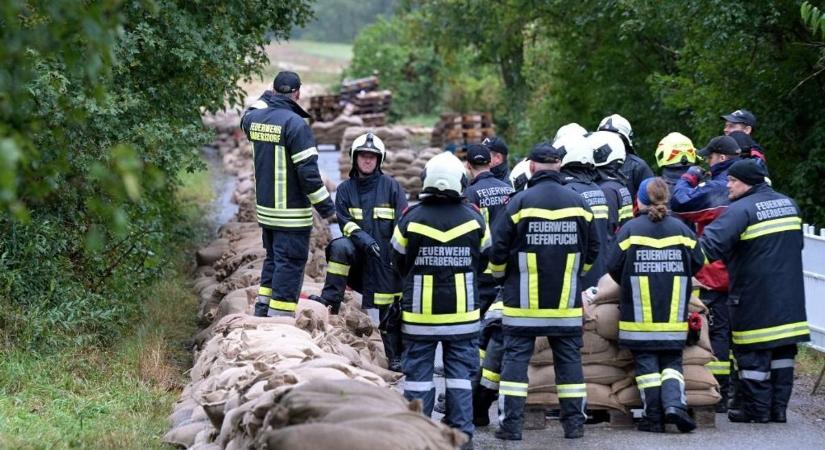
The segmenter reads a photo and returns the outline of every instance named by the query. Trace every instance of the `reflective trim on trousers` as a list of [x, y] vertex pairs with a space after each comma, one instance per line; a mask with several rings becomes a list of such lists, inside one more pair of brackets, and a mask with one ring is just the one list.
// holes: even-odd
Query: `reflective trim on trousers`
[[570, 318], [538, 318], [516, 317], [505, 316], [502, 317], [502, 324], [506, 326], [521, 327], [582, 327], [582, 318], [578, 317]]
[[263, 296], [271, 297], [272, 293], [272, 289], [270, 287], [260, 286], [258, 290], [258, 295]]
[[587, 392], [586, 388], [586, 384], [582, 383], [580, 384], [561, 384], [557, 385], [557, 391], [559, 399], [566, 398], [582, 398], [586, 397]]
[[480, 322], [473, 322], [473, 323], [454, 325], [430, 326], [418, 325], [414, 325], [403, 322], [401, 328], [403, 333], [410, 335], [427, 336], [436, 336], [459, 335], [473, 333], [477, 333], [480, 329]]
[[776, 360], [772, 360], [770, 366], [771, 370], [790, 368], [795, 368], [795, 363], [794, 359], [778, 359]]
[[332, 261], [328, 261], [327, 272], [333, 274], [343, 276], [348, 276], [350, 270], [350, 266], [348, 265]]
[[640, 391], [642, 391], [647, 388], [657, 387], [661, 386], [661, 375], [658, 373], [651, 373], [649, 374], [640, 375], [635, 377], [637, 385]]
[[671, 379], [675, 379], [681, 383], [685, 382], [683, 374], [676, 370], [671, 368], [667, 368], [662, 371], [661, 376], [661, 382]]
[[380, 318], [379, 311], [377, 308], [362, 308], [362, 310], [371, 320], [373, 324], [377, 326], [380, 322]]
[[290, 312], [290, 313], [295, 311], [298, 303], [283, 300], [279, 300], [271, 299], [269, 303], [269, 307], [276, 310]]
[[717, 375], [730, 375], [730, 361], [713, 361], [706, 364], [705, 366], [712, 374]]
[[757, 381], [766, 381], [770, 379], [770, 372], [766, 372], [751, 370], [741, 370], [740, 368], [739, 373], [741, 379], [745, 379]]
[[479, 383], [482, 386], [488, 389], [496, 391], [499, 390], [499, 383], [488, 380], [490, 379], [482, 378]]
[[435, 389], [435, 385], [433, 381], [405, 381], [404, 386], [404, 391], [417, 392], [428, 392], [433, 389]]
[[276, 316], [283, 317], [290, 317], [295, 316], [293, 312], [278, 310], [270, 308], [269, 309], [266, 316], [270, 317], [274, 317]]
[[472, 386], [471, 381], [467, 379], [457, 379], [445, 378], [445, 385], [447, 389], [456, 389], [471, 390]]
[[482, 378], [494, 382], [498, 383], [501, 379], [501, 375], [488, 369], [484, 368], [482, 368]]
[[513, 382], [505, 381], [501, 381], [499, 384], [499, 393], [503, 395], [509, 396], [522, 397], [527, 397], [528, 383]]

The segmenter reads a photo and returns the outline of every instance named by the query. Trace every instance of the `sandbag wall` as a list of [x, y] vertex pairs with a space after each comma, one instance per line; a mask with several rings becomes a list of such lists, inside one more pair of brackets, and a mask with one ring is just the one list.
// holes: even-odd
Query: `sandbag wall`
[[[254, 219], [232, 221], [221, 228], [216, 239], [197, 253], [196, 279], [193, 288], [199, 299], [198, 319], [203, 328], [194, 339], [195, 363], [190, 373], [190, 379], [169, 417], [171, 429], [163, 438], [164, 442], [178, 447], [202, 450], [211, 449], [280, 448], [301, 449], [334, 447], [340, 449], [413, 448], [453, 449], [464, 443], [467, 436], [421, 415], [419, 402], [408, 402], [389, 385], [398, 381], [400, 375], [389, 371], [380, 338], [371, 321], [360, 309], [360, 296], [348, 292], [339, 315], [330, 316], [324, 306], [306, 299], [307, 294], [319, 294], [325, 271], [323, 250], [330, 238], [328, 226], [316, 216], [311, 236], [312, 254], [307, 264], [301, 296], [295, 318], [259, 318], [252, 315], [265, 253], [261, 247], [261, 231]], [[248, 144], [236, 130], [220, 132], [216, 146], [232, 167], [245, 167], [241, 153]], [[254, 197], [235, 192], [241, 211], [254, 209]]]
[[[635, 381], [635, 370], [631, 351], [618, 348], [619, 297], [620, 287], [606, 274], [599, 282], [598, 293], [594, 298], [584, 293], [585, 313], [583, 344], [581, 351], [584, 376], [587, 387], [587, 406], [603, 409], [612, 409], [623, 412], [642, 406], [640, 394]], [[704, 364], [716, 360], [711, 349], [705, 308], [698, 299], [692, 299], [689, 307], [690, 311], [703, 314], [703, 326], [699, 341], [696, 345], [687, 346], [683, 353], [683, 371], [686, 387], [687, 405], [693, 407], [715, 405], [720, 399], [718, 383]], [[527, 403], [532, 405], [557, 406], [558, 400], [552, 351], [546, 338], [537, 338], [528, 371], [529, 381]]]

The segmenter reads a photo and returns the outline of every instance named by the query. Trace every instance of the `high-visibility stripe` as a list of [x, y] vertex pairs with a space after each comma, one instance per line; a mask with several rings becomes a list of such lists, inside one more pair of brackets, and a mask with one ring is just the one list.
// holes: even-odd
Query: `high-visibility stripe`
[[566, 318], [567, 317], [555, 318], [531, 317], [518, 317], [502, 316], [502, 322], [503, 326], [516, 327], [543, 328], [548, 327], [577, 328], [582, 328], [582, 318], [578, 317]]
[[484, 251], [491, 246], [492, 242], [489, 226], [485, 220], [485, 227], [484, 233], [481, 240], [480, 248], [482, 252]]
[[469, 323], [438, 325], [419, 325], [402, 322], [401, 331], [404, 334], [424, 336], [442, 336], [465, 335], [475, 335], [481, 330], [480, 321], [476, 321]]
[[484, 368], [482, 368], [482, 378], [495, 382], [500, 382], [501, 380], [501, 375], [488, 369]]
[[499, 389], [499, 384], [500, 383], [491, 381], [485, 378], [481, 378], [479, 382], [480, 385], [486, 388], [494, 391], [498, 391]]
[[404, 385], [404, 390], [412, 392], [428, 392], [431, 390], [435, 389], [435, 385], [433, 381], [411, 381], [405, 380]]
[[622, 341], [685, 341], [687, 337], [687, 330], [683, 331], [633, 331], [619, 330], [619, 339]]
[[443, 243], [451, 241], [461, 236], [470, 232], [482, 228], [478, 221], [474, 220], [471, 220], [462, 224], [445, 231], [442, 231], [424, 224], [414, 222], [410, 222], [407, 229], [408, 232], [419, 234]]
[[500, 299], [499, 301], [495, 301], [488, 309], [488, 313], [490, 311], [497, 311], [495, 310], [501, 311], [503, 308], [503, 303]]
[[766, 381], [770, 379], [770, 372], [766, 372], [753, 370], [744, 370], [740, 369], [738, 373], [741, 379], [747, 379], [757, 381]]
[[472, 310], [476, 308], [475, 301], [475, 294], [474, 287], [475, 281], [473, 272], [468, 272], [464, 274], [466, 294], [467, 310]]
[[402, 321], [415, 324], [433, 324], [437, 325], [442, 324], [451, 324], [475, 321], [479, 320], [480, 316], [480, 312], [477, 308], [476, 310], [458, 313], [445, 313], [441, 314], [423, 313], [419, 314], [405, 311], [402, 312]]
[[748, 226], [744, 232], [740, 236], [740, 240], [748, 240], [767, 235], [787, 231], [801, 230], [802, 219], [799, 217], [786, 217], [769, 220]]
[[297, 304], [293, 302], [272, 299], [269, 303], [269, 307], [276, 310], [293, 312], [296, 310]]
[[787, 324], [771, 327], [759, 329], [743, 331], [732, 331], [732, 339], [734, 344], [743, 345], [756, 343], [767, 342], [784, 339], [797, 336], [803, 336], [809, 334], [808, 325], [806, 321]]
[[619, 247], [623, 250], [627, 250], [632, 245], [636, 245], [660, 249], [672, 246], [682, 245], [692, 249], [696, 244], [696, 240], [686, 236], [676, 235], [658, 239], [642, 236], [631, 236], [619, 243]]
[[463, 313], [467, 311], [467, 301], [466, 284], [465, 277], [464, 273], [456, 273], [454, 276], [455, 282], [456, 304], [456, 313]]
[[471, 380], [467, 379], [445, 378], [445, 389], [451, 389], [472, 390], [472, 385]]
[[351, 216], [354, 220], [363, 220], [363, 209], [359, 208], [348, 208], [348, 211]]
[[401, 296], [401, 293], [374, 293], [373, 296], [374, 304], [380, 306], [392, 304], [396, 297]]
[[302, 151], [294, 154], [291, 157], [291, 159], [294, 164], [297, 164], [313, 156], [317, 156], [318, 154], [317, 148], [313, 146]]
[[[422, 292], [421, 297], [422, 301], [421, 314], [423, 316], [432, 316], [432, 311], [433, 277], [432, 275], [423, 275], [422, 280]], [[434, 323], [432, 322], [425, 322], [428, 323]]]
[[590, 207], [593, 213], [593, 217], [596, 219], [609, 219], [609, 209], [607, 205], [595, 205]]
[[538, 282], [539, 277], [537, 263], [537, 255], [534, 253], [526, 253], [528, 274], [528, 305], [531, 310], [535, 310], [539, 308], [539, 289]]
[[685, 296], [687, 285], [687, 281], [686, 277], [677, 276], [673, 278], [672, 295], [670, 309], [669, 322], [675, 322], [682, 321], [684, 317], [684, 310]]
[[563, 277], [564, 277], [559, 304], [559, 309], [566, 309], [575, 304], [575, 292], [577, 288], [577, 282], [579, 277], [578, 268], [580, 253], [568, 253]]
[[308, 198], [313, 205], [321, 202], [329, 198], [330, 195], [325, 186], [323, 186], [312, 193], [308, 194]]
[[483, 361], [486, 355], [486, 350], [480, 348], [479, 350], [479, 354], [481, 361]]
[[552, 318], [582, 318], [582, 308], [554, 309], [527, 309], [504, 306], [503, 311], [505, 316], [514, 317]]
[[623, 220], [633, 218], [633, 209], [632, 205], [628, 205], [621, 207], [619, 210], [619, 221]]
[[490, 260], [488, 267], [494, 277], [499, 278], [503, 277], [506, 272], [507, 262], [500, 264], [495, 264]]
[[586, 388], [586, 384], [583, 383], [579, 384], [557, 384], [557, 389], [558, 399], [567, 398], [579, 398], [586, 397], [587, 392]]
[[794, 368], [795, 364], [794, 359], [780, 359], [772, 360], [770, 366], [771, 370], [781, 369]]
[[639, 284], [641, 301], [642, 311], [642, 321], [646, 323], [652, 323], [653, 319], [649, 283], [649, 276], [639, 276]]
[[661, 375], [661, 382], [664, 382], [670, 379], [675, 379], [681, 383], [684, 383], [684, 377], [682, 373], [674, 369], [667, 368], [662, 371]]
[[278, 209], [286, 209], [287, 205], [287, 176], [285, 156], [286, 150], [283, 146], [275, 145], [273, 153], [274, 185], [274, 206]]
[[527, 397], [528, 383], [524, 383], [505, 381], [500, 381], [499, 386], [499, 394], [508, 396], [523, 397]]
[[269, 216], [275, 218], [301, 218], [312, 217], [312, 208], [282, 208], [282, 209], [266, 207], [261, 205], [256, 205], [256, 210], [259, 214]]
[[401, 254], [406, 254], [406, 247], [408, 243], [407, 239], [401, 232], [397, 225], [394, 230], [393, 235], [391, 239], [391, 244], [396, 251]]
[[648, 374], [640, 375], [635, 377], [637, 386], [640, 390], [653, 387], [657, 387], [661, 386], [661, 375], [658, 373], [652, 373]]
[[592, 213], [583, 208], [574, 207], [572, 208], [565, 208], [556, 210], [537, 208], [526, 208], [519, 211], [511, 216], [512, 221], [517, 224], [521, 219], [534, 218], [550, 220], [557, 220], [565, 218], [578, 217], [583, 217], [587, 222], [591, 221], [593, 217]]
[[259, 214], [257, 217], [258, 222], [262, 224], [266, 225], [290, 228], [311, 227], [312, 225], [312, 217], [299, 219], [284, 218], [282, 219], [270, 218]]
[[359, 225], [354, 222], [350, 221], [345, 224], [342, 230], [342, 234], [346, 237], [348, 237], [352, 235], [352, 233], [356, 231], [361, 229]]
[[688, 326], [687, 322], [666, 323], [640, 322], [635, 322], [619, 321], [619, 330], [632, 331], [656, 331], [675, 332], [686, 331], [688, 330]]
[[270, 287], [260, 286], [258, 290], [258, 295], [269, 296], [273, 295], [272, 294], [272, 290]]
[[706, 364], [705, 367], [714, 375], [730, 375], [730, 361], [713, 361]]
[[333, 261], [329, 261], [327, 268], [327, 273], [343, 276], [348, 276], [350, 270], [350, 266], [345, 264], [338, 263]]
[[373, 208], [373, 217], [378, 219], [382, 219], [393, 220], [395, 217], [395, 210], [392, 208], [378, 207]]
[[413, 287], [412, 308], [412, 312], [421, 314], [422, 310], [421, 305], [422, 298], [422, 294], [423, 275], [413, 275]]
[[592, 267], [592, 264], [584, 264], [582, 269], [583, 273], [586, 273], [590, 271]]

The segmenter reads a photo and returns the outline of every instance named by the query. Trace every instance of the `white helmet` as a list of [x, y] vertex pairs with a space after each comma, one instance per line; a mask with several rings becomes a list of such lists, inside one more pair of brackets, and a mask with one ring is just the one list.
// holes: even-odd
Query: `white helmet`
[[526, 188], [528, 182], [532, 175], [529, 168], [530, 164], [529, 160], [525, 159], [517, 163], [509, 175], [509, 180], [516, 191], [520, 191]]
[[622, 164], [626, 157], [626, 153], [625, 146], [621, 138], [615, 133], [604, 131], [598, 131], [588, 136], [587, 140], [593, 152], [593, 156], [596, 167], [604, 166], [614, 161], [618, 161]]
[[354, 167], [355, 164], [355, 152], [366, 152], [378, 154], [378, 162], [377, 166], [380, 167], [385, 157], [385, 147], [383, 141], [376, 135], [371, 132], [368, 132], [356, 138], [353, 142], [351, 147], [350, 156]]
[[564, 125], [558, 129], [553, 141], [553, 145], [560, 139], [564, 136], [570, 134], [574, 134], [580, 136], [584, 136], [588, 133], [586, 129], [577, 123], [576, 122]]
[[586, 137], [573, 134], [568, 134], [561, 137], [558, 141], [554, 142], [553, 146], [566, 152], [561, 162], [561, 168], [569, 164], [575, 163], [587, 166], [594, 166], [595, 164], [593, 157], [593, 150]]
[[632, 142], [633, 132], [630, 124], [628, 120], [618, 114], [614, 114], [604, 118], [600, 123], [598, 129], [600, 131], [609, 131], [620, 134], [625, 140], [628, 146], [632, 147]]
[[421, 197], [431, 194], [440, 193], [453, 194], [459, 196], [463, 193], [464, 188], [467, 183], [466, 171], [463, 163], [453, 154], [449, 152], [443, 152], [435, 156], [427, 162], [422, 173], [423, 183], [422, 188]]

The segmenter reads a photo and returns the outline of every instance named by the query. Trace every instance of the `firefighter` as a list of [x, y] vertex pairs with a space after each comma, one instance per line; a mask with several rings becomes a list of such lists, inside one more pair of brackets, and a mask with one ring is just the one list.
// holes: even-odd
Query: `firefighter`
[[535, 337], [544, 336], [549, 340], [554, 356], [556, 377], [560, 402], [560, 418], [566, 438], [582, 438], [585, 419], [586, 392], [581, 363], [582, 330], [581, 285], [579, 278], [596, 260], [600, 243], [590, 207], [583, 198], [562, 185], [562, 176], [559, 172], [565, 151], [548, 143], [540, 143], [532, 149], [529, 157], [532, 176], [526, 190], [513, 197], [507, 205], [506, 215], [494, 225], [494, 244], [490, 251], [490, 263], [494, 276], [504, 277], [502, 323], [504, 353], [499, 388], [499, 404], [502, 420], [494, 436], [504, 440], [521, 440], [524, 419], [523, 411], [528, 389], [527, 365], [533, 353]]
[[617, 134], [598, 130], [587, 137], [588, 144], [593, 150], [593, 156], [597, 174], [596, 183], [604, 192], [608, 207], [608, 237], [612, 237], [623, 224], [633, 218], [633, 203], [632, 196], [627, 187], [627, 180], [621, 171], [626, 155], [624, 144]]
[[[588, 204], [593, 215], [595, 226], [599, 234], [596, 239], [602, 246], [599, 253], [604, 254], [609, 234], [609, 208], [604, 191], [593, 181], [596, 177], [595, 166], [592, 147], [586, 138], [575, 133], [565, 135], [553, 145], [566, 153], [561, 162], [561, 169], [562, 181], [565, 187], [579, 194]], [[584, 288], [597, 285], [599, 279], [605, 272], [603, 261], [600, 258], [581, 280]]]
[[628, 187], [634, 199], [641, 181], [647, 178], [654, 176], [653, 172], [645, 160], [635, 154], [632, 140], [633, 136], [633, 132], [630, 124], [628, 120], [618, 114], [613, 114], [604, 118], [599, 124], [598, 131], [609, 131], [619, 134], [625, 145], [626, 149], [627, 157], [623, 166], [622, 170], [628, 182]]
[[793, 373], [796, 344], [810, 340], [805, 308], [805, 295], [801, 254], [803, 241], [799, 208], [793, 200], [773, 190], [767, 182], [765, 169], [753, 159], [744, 159], [733, 164], [729, 169], [727, 186], [732, 202], [728, 210], [706, 228], [700, 242], [708, 260], [725, 260], [730, 274], [730, 293], [732, 338], [743, 396], [742, 409], [729, 411], [728, 418], [733, 422], [786, 422], [786, 410], [793, 386]]
[[696, 164], [696, 150], [691, 140], [682, 134], [677, 132], [672, 132], [660, 140], [654, 155], [658, 166], [661, 171], [661, 176], [668, 185], [671, 191], [684, 173], [692, 166]]
[[262, 228], [262, 241], [266, 252], [255, 309], [255, 316], [294, 315], [302, 283], [304, 268], [308, 257], [313, 205], [322, 218], [330, 218], [334, 213], [334, 206], [320, 176], [317, 164], [318, 154], [311, 129], [304, 119], [310, 116], [296, 102], [300, 97], [300, 78], [295, 72], [282, 71], [275, 76], [272, 91], [267, 91], [245, 111], [240, 125], [253, 145], [255, 178], [257, 220]]
[[685, 385], [682, 369], [682, 355], [688, 332], [688, 305], [691, 292], [691, 279], [701, 267], [704, 259], [694, 233], [681, 221], [668, 215], [669, 188], [663, 178], [650, 178], [641, 182], [637, 197], [639, 216], [625, 224], [609, 247], [607, 258], [608, 274], [623, 287], [620, 304], [619, 345], [633, 352], [636, 369], [636, 381], [644, 406], [644, 418], [638, 425], [640, 431], [664, 432], [664, 422], [674, 423], [681, 432], [689, 432], [695, 428], [695, 423], [688, 414], [685, 399]]
[[[332, 312], [337, 314], [347, 286], [362, 294], [362, 307], [376, 325], [382, 321], [386, 323], [389, 306], [401, 296], [401, 278], [394, 268], [390, 242], [397, 219], [407, 206], [406, 194], [396, 180], [382, 173], [381, 165], [385, 157], [385, 146], [381, 139], [369, 132], [356, 138], [351, 147], [350, 156], [353, 163], [349, 179], [338, 185], [335, 204], [337, 220], [343, 236], [331, 241], [325, 251], [328, 263], [326, 280], [321, 295], [309, 297], [329, 306]], [[382, 329], [382, 338], [391, 370], [400, 371], [401, 341], [400, 330]]]
[[509, 183], [509, 168], [507, 158], [508, 158], [509, 148], [501, 138], [497, 137], [489, 137], [482, 140], [482, 145], [486, 146], [491, 151], [491, 157], [490, 170], [493, 174], [495, 178], [506, 183]]
[[[719, 136], [710, 140], [706, 146], [698, 151], [697, 155], [707, 160], [711, 170], [711, 178], [703, 181], [704, 173], [700, 167], [694, 166], [687, 170], [673, 188], [671, 202], [671, 208], [678, 216], [694, 225], [698, 236], [702, 236], [704, 228], [718, 218], [727, 208], [730, 202], [726, 186], [728, 169], [739, 157], [740, 149], [735, 140], [728, 136]], [[728, 274], [723, 261], [717, 261], [706, 266], [696, 275], [700, 285], [699, 297], [709, 310], [708, 321], [710, 336], [713, 352], [717, 360], [706, 365], [719, 382], [722, 399], [717, 405], [717, 412], [726, 412], [730, 393], [730, 376], [731, 372], [730, 353], [730, 316], [728, 302]]]
[[462, 193], [466, 184], [465, 170], [461, 162], [451, 153], [442, 153], [431, 159], [425, 166], [420, 203], [407, 209], [399, 219], [392, 240], [397, 266], [403, 278], [402, 315], [402, 333], [404, 340], [403, 371], [406, 377], [404, 395], [408, 400], [421, 399], [427, 417], [432, 413], [435, 395], [433, 378], [435, 353], [438, 342], [442, 344], [446, 383], [446, 423], [473, 437], [471, 378], [478, 372], [478, 337], [480, 322], [477, 269], [483, 262], [482, 255], [490, 244], [488, 228], [479, 210], [463, 202]]

